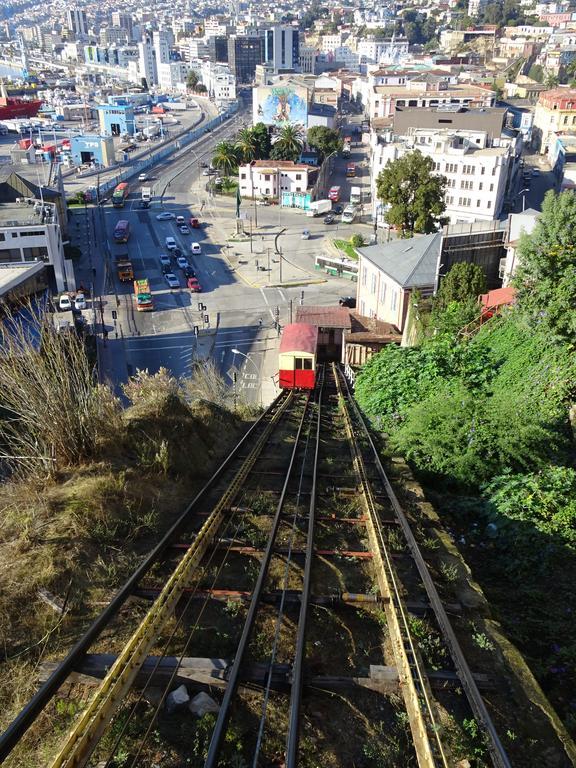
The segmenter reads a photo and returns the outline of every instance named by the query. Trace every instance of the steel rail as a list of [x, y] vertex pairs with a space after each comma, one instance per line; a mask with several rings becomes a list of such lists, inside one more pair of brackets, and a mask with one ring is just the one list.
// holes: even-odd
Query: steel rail
[[138, 627], [126, 644], [95, 694], [72, 728], [63, 746], [51, 764], [51, 768], [76, 768], [85, 765], [95, 748], [109, 721], [131, 687], [133, 682], [163, 626], [172, 614], [223, 521], [225, 512], [229, 509], [277, 423], [293, 398], [291, 393], [275, 412], [249, 454], [206, 520], [184, 556], [171, 575], [159, 595]]
[[291, 692], [289, 708], [289, 720], [286, 744], [285, 762], [286, 768], [296, 768], [298, 760], [299, 734], [300, 728], [300, 710], [302, 691], [308, 609], [310, 599], [314, 536], [316, 516], [316, 487], [321, 428], [322, 404], [324, 389], [324, 368], [320, 385], [317, 409], [316, 440], [313, 463], [313, 476], [309, 504], [309, 514], [303, 582], [298, 623], [295, 653], [291, 678]]
[[90, 647], [106, 627], [114, 618], [141, 580], [168, 548], [175, 537], [184, 529], [196, 507], [206, 493], [210, 490], [239, 452], [254, 435], [282, 404], [287, 398], [286, 393], [281, 393], [271, 405], [249, 429], [228, 455], [181, 515], [170, 528], [157, 545], [115, 595], [105, 609], [93, 622], [66, 657], [34, 695], [29, 702], [0, 736], [0, 763], [4, 761], [71, 673], [79, 666]]
[[353, 462], [362, 490], [362, 495], [368, 514], [367, 528], [377, 570], [382, 594], [391, 598], [385, 607], [389, 625], [395, 636], [393, 645], [399, 671], [407, 684], [402, 687], [418, 761], [420, 768], [433, 768], [439, 763], [446, 768], [450, 768], [439, 734], [440, 729], [435, 717], [429, 683], [417, 650], [413, 641], [400, 586], [397, 580], [391, 557], [383, 537], [369, 481], [367, 476], [361, 451], [354, 430], [347, 403], [351, 400], [349, 388], [344, 396], [339, 371], [335, 373], [337, 389], [342, 403], [342, 409], [353, 455]]
[[[466, 694], [474, 716], [482, 725], [488, 740], [488, 745], [494, 764], [498, 768], [513, 768], [490, 716], [455, 634], [449, 619], [407, 519], [387, 476], [364, 418], [353, 398], [349, 397], [357, 421], [369, 443], [373, 454], [376, 467], [403, 532], [422, 581], [439, 626], [449, 649], [458, 675]], [[349, 384], [344, 377], [347, 392], [350, 397]]]
[[301, 418], [284, 482], [262, 560], [257, 580], [253, 590], [250, 604], [236, 652], [233, 664], [227, 679], [227, 685], [212, 735], [206, 759], [203, 768], [216, 768], [230, 713], [230, 708], [239, 684], [241, 666], [243, 662], [261, 602], [261, 596], [276, 539], [289, 484], [300, 446], [300, 439], [306, 420], [311, 400], [310, 392]]

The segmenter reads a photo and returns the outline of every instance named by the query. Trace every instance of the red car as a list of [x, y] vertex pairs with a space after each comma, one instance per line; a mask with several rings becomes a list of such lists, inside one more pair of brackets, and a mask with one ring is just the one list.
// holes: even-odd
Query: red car
[[198, 218], [193, 217], [191, 218], [190, 219], [190, 226], [193, 228], [200, 228], [200, 223]]
[[193, 292], [202, 292], [202, 289], [196, 277], [192, 277], [187, 279], [187, 287]]

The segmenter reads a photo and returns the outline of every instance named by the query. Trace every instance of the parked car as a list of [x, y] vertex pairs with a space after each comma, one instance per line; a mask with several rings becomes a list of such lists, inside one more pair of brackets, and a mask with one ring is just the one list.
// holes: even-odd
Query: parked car
[[62, 294], [59, 299], [58, 306], [60, 311], [66, 311], [72, 309], [72, 302], [70, 296], [67, 294]]
[[196, 275], [195, 271], [192, 267], [188, 265], [183, 271], [186, 278], [192, 278], [196, 277]]
[[325, 216], [323, 220], [325, 224], [331, 224], [335, 222], [335, 216], [332, 214], [327, 214], [329, 215]]
[[223, 183], [223, 178], [219, 176], [216, 176], [215, 180], [214, 178], [214, 184], [217, 185], [222, 185]]
[[172, 251], [176, 250], [177, 246], [176, 239], [175, 241], [174, 237], [169, 236], [165, 238], [165, 244], [166, 248], [170, 251]]
[[178, 228], [181, 234], [186, 235], [190, 234], [190, 230], [187, 224], [180, 224]]
[[204, 176], [208, 176], [213, 175], [217, 173], [216, 169], [209, 167], [208, 167], [203, 170], [203, 174]]
[[266, 199], [260, 199], [256, 201], [256, 205], [259, 206], [269, 206], [270, 204], [270, 202]]
[[176, 218], [176, 225], [180, 225], [185, 224], [185, 217], [181, 215], [178, 215]]
[[345, 297], [341, 297], [339, 300], [339, 305], [343, 307], [354, 308], [356, 307], [356, 297], [346, 296]]
[[342, 214], [343, 210], [343, 206], [341, 204], [337, 204], [333, 206], [332, 213], [338, 215]]
[[186, 257], [182, 256], [180, 256], [176, 259], [178, 267], [184, 270], [185, 269], [189, 266]]
[[204, 161], [201, 161], [200, 163], [200, 167], [202, 168], [206, 168], [208, 167], [208, 163]]
[[168, 285], [171, 289], [180, 287], [180, 283], [178, 277], [173, 273], [169, 272], [164, 275], [166, 281]]
[[77, 310], [84, 310], [87, 308], [87, 304], [86, 299], [83, 293], [77, 293], [74, 302], [74, 308]]
[[138, 179], [139, 182], [146, 182], [148, 179], [148, 177], [146, 173], [144, 172], [139, 174]]
[[171, 212], [165, 211], [156, 216], [157, 221], [167, 221], [175, 219], [175, 214]]
[[310, 239], [310, 231], [306, 229], [302, 231], [301, 235], [301, 239], [305, 239], [306, 240]]
[[201, 247], [199, 243], [192, 243], [190, 249], [192, 254], [195, 255], [200, 255], [201, 253]]
[[190, 226], [195, 229], [196, 229], [200, 228], [200, 224], [199, 219], [195, 217], [191, 217], [190, 220]]
[[170, 268], [171, 264], [171, 260], [169, 255], [165, 254], [160, 254], [159, 260], [162, 267], [166, 267]]
[[187, 286], [191, 291], [196, 293], [198, 292], [202, 292], [202, 290], [201, 286], [198, 281], [196, 277], [190, 277], [187, 281]]

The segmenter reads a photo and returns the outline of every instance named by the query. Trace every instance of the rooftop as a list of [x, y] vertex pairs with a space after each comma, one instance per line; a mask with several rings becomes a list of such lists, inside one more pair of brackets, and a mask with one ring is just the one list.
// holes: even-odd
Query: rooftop
[[435, 284], [437, 266], [442, 242], [442, 233], [438, 232], [427, 235], [416, 236], [408, 240], [401, 239], [384, 244], [380, 244], [356, 249], [360, 255], [368, 260], [404, 288], [428, 287]]
[[350, 330], [351, 326], [350, 311], [346, 308], [341, 307], [319, 306], [298, 306], [296, 313], [296, 323], [307, 323], [315, 326], [319, 328], [334, 328]]
[[4, 295], [15, 288], [25, 280], [37, 272], [41, 271], [45, 267], [44, 262], [38, 261], [37, 262], [14, 264], [0, 264], [0, 297]]
[[[19, 203], [4, 203], [0, 204], [0, 227], [21, 226], [31, 225], [34, 226], [41, 226], [46, 223], [53, 223], [46, 219], [42, 221], [41, 205], [40, 201], [35, 201], [35, 204]], [[52, 205], [46, 202], [44, 207], [52, 212]]]

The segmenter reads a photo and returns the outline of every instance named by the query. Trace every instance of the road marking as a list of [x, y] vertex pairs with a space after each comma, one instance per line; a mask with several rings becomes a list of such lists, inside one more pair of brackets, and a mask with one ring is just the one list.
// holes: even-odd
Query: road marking
[[283, 301], [286, 302], [287, 302], [287, 298], [283, 290], [282, 289], [278, 289]]
[[129, 342], [137, 341], [134, 339], [129, 339], [126, 347], [127, 351], [132, 352], [156, 351], [159, 350], [177, 350], [188, 349], [187, 345], [166, 345], [144, 346], [139, 345], [131, 346]]
[[264, 299], [266, 306], [270, 307], [267, 297], [263, 288], [260, 288], [260, 291]]

